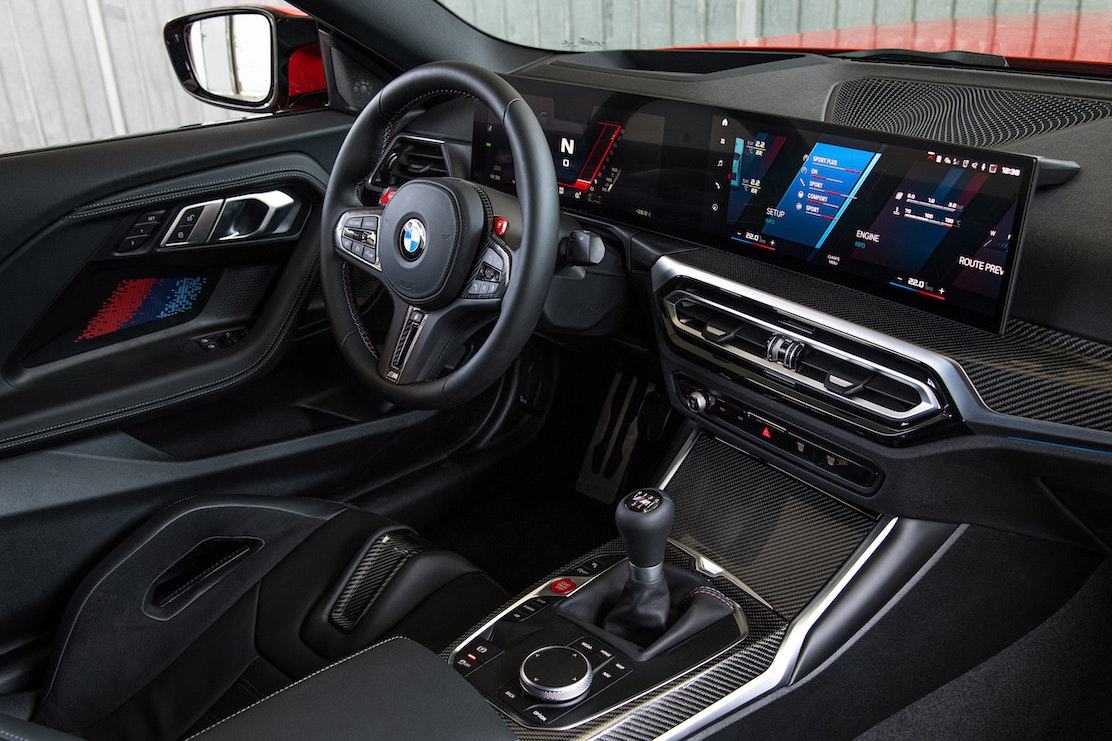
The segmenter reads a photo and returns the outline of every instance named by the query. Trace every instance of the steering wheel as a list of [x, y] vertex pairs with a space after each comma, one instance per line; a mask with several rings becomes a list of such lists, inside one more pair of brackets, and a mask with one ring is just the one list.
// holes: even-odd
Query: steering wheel
[[[521, 352], [540, 318], [555, 266], [559, 236], [559, 209], [555, 171], [545, 136], [532, 110], [509, 84], [489, 70], [461, 62], [437, 62], [410, 70], [386, 85], [357, 117], [338, 154], [324, 197], [320, 251], [322, 291], [334, 334], [343, 355], [358, 377], [391, 402], [410, 408], [441, 408], [463, 403], [492, 385]], [[384, 153], [392, 133], [404, 115], [424, 101], [450, 92], [475, 98], [496, 115], [508, 133], [516, 177], [517, 199], [458, 178], [421, 178], [402, 184], [384, 206], [364, 206], [359, 197], [360, 185]], [[363, 270], [381, 283], [391, 298], [394, 310], [383, 348], [376, 348], [361, 320], [351, 286], [352, 271]], [[496, 315], [492, 329], [476, 353], [443, 376], [438, 373], [459, 360], [467, 339]]]

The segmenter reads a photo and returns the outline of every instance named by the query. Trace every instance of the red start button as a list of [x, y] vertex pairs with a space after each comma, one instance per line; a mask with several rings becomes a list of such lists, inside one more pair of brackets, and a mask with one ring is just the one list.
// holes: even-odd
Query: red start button
[[569, 578], [559, 578], [550, 583], [549, 588], [552, 591], [557, 594], [564, 595], [571, 593], [577, 586], [575, 582]]

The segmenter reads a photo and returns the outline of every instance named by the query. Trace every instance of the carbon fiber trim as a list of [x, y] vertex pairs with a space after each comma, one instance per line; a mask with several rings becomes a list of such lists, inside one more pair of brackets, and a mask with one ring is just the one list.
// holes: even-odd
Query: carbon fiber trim
[[671, 537], [678, 543], [716, 563], [752, 589], [784, 618], [790, 620], [808, 603], [861, 542], [874, 525], [876, 520], [709, 437], [700, 437], [666, 489], [675, 501], [677, 514]]
[[395, 530], [383, 535], [368, 548], [330, 611], [329, 620], [334, 626], [345, 632], [352, 630], [410, 558], [429, 549], [428, 543], [411, 531], [405, 530]]
[[882, 78], [864, 78], [839, 84], [828, 119], [836, 123], [978, 147], [994, 147], [1009, 142], [1101, 119], [1112, 114], [1112, 103], [1100, 100], [1074, 98], [987, 88], [961, 86]]
[[[793, 506], [753, 505], [750, 515], [779, 517], [779, 528], [766, 526], [756, 529], [790, 539], [800, 551], [791, 555], [799, 572], [812, 572], [810, 579], [818, 579], [820, 568], [826, 568], [816, 589], [829, 582], [872, 529], [872, 519], [754, 460], [708, 435], [698, 436], [666, 487], [676, 501], [678, 517], [672, 540], [685, 540], [688, 527], [713, 536], [714, 524], [723, 522], [722, 512], [709, 512], [708, 505], [730, 499], [738, 490], [732, 477], [750, 475], [752, 487], [740, 482], [753, 501], [759, 500], [758, 487], [768, 486], [768, 499], [784, 502], [795, 499], [807, 503], [801, 508], [825, 512], [834, 529], [843, 530], [842, 518], [856, 526], [867, 522], [864, 533], [842, 553], [837, 563], [822, 550], [829, 539], [818, 533], [795, 534], [788, 529], [806, 521], [810, 516], [795, 517]], [[743, 686], [769, 672], [789, 631], [789, 622], [727, 578], [714, 578], [713, 585], [744, 608], [750, 632], [740, 644], [723, 654], [597, 718], [566, 731], [526, 729], [506, 718], [507, 724], [519, 738], [529, 740], [611, 739], [633, 741], [660, 737], [720, 701]], [[726, 544], [739, 535], [728, 526], [718, 536], [725, 558], [731, 558], [756, 582], [764, 576], [740, 563], [746, 554]], [[625, 552], [617, 539], [575, 560], [537, 583], [534, 588], [542, 587], [554, 578], [567, 573], [579, 562], [598, 555]], [[667, 562], [690, 567], [691, 557], [670, 543], [666, 551]], [[770, 587], [770, 593], [781, 595], [786, 604], [798, 604], [807, 588], [778, 590]], [[461, 641], [472, 635], [512, 605], [516, 599], [493, 612], [461, 637]], [[682, 513], [685, 507], [700, 507], [705, 521], [693, 522], [693, 516]], [[460, 642], [440, 652], [446, 662]], [[736, 530], [740, 513], [728, 514]], [[816, 527], [827, 527], [820, 516], [811, 523]], [[724, 467], [718, 472], [706, 468], [710, 463]], [[793, 578], [781, 568], [782, 578]], [[750, 526], [743, 522], [742, 533]]]
[[670, 255], [676, 261], [752, 287], [950, 357], [962, 367], [987, 408], [998, 413], [1112, 433], [1112, 347], [1018, 320], [1009, 320], [1004, 336], [994, 335], [856, 291], [719, 250], [709, 248]]

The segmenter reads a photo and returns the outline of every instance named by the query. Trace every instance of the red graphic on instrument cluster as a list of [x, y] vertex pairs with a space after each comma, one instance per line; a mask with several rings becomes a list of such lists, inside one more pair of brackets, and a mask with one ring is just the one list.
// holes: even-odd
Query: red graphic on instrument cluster
[[[557, 181], [559, 185], [586, 192], [595, 182], [600, 171], [606, 163], [623, 130], [619, 124], [611, 122], [598, 122], [589, 128], [582, 140], [563, 136], [560, 141], [558, 167], [559, 174], [563, 177]], [[580, 141], [584, 143], [592, 142], [588, 151], [587, 147], [579, 147]], [[571, 172], [577, 172], [571, 179], [565, 176]], [[592, 129], [598, 129], [591, 141]]]

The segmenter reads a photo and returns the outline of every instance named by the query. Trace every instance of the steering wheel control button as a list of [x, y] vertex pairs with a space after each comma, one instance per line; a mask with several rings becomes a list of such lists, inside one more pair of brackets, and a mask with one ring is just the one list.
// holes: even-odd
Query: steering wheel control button
[[576, 582], [569, 578], [563, 577], [552, 581], [549, 585], [549, 589], [556, 594], [561, 595], [565, 595], [569, 594], [575, 590], [577, 586]]
[[501, 255], [495, 249], [487, 249], [482, 258], [483, 262], [495, 270], [500, 272], [505, 269], [505, 264]]
[[364, 215], [357, 212], [349, 212], [340, 219], [336, 234], [336, 246], [345, 257], [358, 257], [359, 261], [377, 269], [378, 256], [377, 251], [379, 217], [375, 215]]
[[519, 678], [524, 689], [532, 696], [547, 702], [562, 703], [574, 700], [584, 695], [590, 689], [593, 673], [590, 662], [581, 651], [567, 646], [549, 646], [535, 651], [525, 658], [520, 667]]
[[403, 258], [412, 261], [419, 259], [424, 251], [428, 241], [425, 225], [420, 219], [412, 218], [403, 224], [399, 244]]
[[393, 188], [384, 190], [380, 196], [378, 204], [384, 206], [390, 203], [397, 191], [397, 189], [391, 189]]
[[505, 235], [509, 228], [509, 222], [505, 217], [499, 216], [494, 216], [494, 230], [496, 235], [500, 237]]

